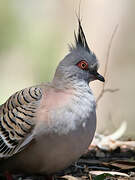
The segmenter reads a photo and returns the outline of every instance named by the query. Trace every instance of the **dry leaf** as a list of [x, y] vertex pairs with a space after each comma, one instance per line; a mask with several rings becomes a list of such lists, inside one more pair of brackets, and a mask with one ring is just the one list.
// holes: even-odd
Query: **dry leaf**
[[114, 171], [91, 171], [88, 173], [95, 175], [108, 174], [115, 176], [120, 176], [129, 177], [129, 175], [125, 173], [118, 172]]
[[111, 161], [110, 165], [117, 167], [121, 169], [126, 170], [135, 168], [135, 161], [119, 160], [116, 161], [112, 162]]
[[70, 175], [66, 175], [61, 177], [62, 179], [73, 180], [81, 180], [81, 178], [72, 176]]

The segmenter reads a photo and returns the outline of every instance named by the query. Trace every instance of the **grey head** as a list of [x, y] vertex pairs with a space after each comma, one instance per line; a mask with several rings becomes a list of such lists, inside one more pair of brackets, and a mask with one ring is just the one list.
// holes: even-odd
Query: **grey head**
[[103, 82], [105, 81], [104, 77], [100, 75], [97, 71], [99, 67], [98, 61], [95, 54], [91, 51], [87, 43], [85, 35], [83, 31], [80, 19], [78, 19], [78, 34], [74, 33], [75, 41], [75, 45], [70, 46], [70, 50], [69, 54], [65, 56], [65, 57], [59, 64], [56, 70], [56, 72], [53, 81], [57, 84], [58, 82], [65, 83], [71, 82], [84, 81], [89, 84], [89, 82], [90, 82], [94, 80], [99, 80]]

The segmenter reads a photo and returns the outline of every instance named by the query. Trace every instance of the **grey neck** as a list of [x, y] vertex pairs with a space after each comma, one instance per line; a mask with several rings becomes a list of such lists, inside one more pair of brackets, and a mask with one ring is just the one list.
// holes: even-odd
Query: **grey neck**
[[79, 79], [75, 76], [71, 76], [65, 77], [64, 75], [60, 74], [59, 73], [59, 77], [56, 73], [52, 81], [52, 86], [53, 84], [54, 88], [59, 89], [82, 89], [84, 91], [89, 91], [91, 94], [91, 90], [89, 86], [89, 85], [85, 80]]

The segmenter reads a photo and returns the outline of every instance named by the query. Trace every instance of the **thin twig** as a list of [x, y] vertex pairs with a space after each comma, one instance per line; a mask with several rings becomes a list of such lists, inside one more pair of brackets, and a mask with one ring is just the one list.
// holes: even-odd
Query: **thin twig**
[[[106, 77], [108, 66], [110, 55], [112, 44], [114, 38], [116, 34], [118, 27], [118, 26], [117, 24], [112, 34], [108, 47], [107, 51], [106, 60], [104, 72], [104, 76], [106, 80]], [[98, 97], [97, 98], [96, 103], [97, 105], [99, 101], [102, 97], [104, 93], [108, 92], [112, 93], [117, 91], [120, 89], [105, 89], [105, 87], [106, 83], [104, 83], [102, 87], [101, 91]]]
[[113, 93], [114, 92], [119, 91], [119, 89], [118, 88], [114, 89], [112, 89], [106, 88], [108, 89], [104, 89], [104, 93], [107, 92]]
[[118, 26], [117, 24], [112, 34], [109, 44], [106, 57], [106, 61], [105, 65], [104, 76], [105, 77], [107, 72], [108, 64], [110, 56], [111, 46], [112, 48], [112, 43], [117, 31], [118, 27]]

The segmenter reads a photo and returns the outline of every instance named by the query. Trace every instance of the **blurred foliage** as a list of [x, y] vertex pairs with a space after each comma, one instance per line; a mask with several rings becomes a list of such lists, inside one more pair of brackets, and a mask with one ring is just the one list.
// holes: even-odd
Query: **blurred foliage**
[[13, 42], [14, 44], [17, 38], [18, 31], [17, 30], [17, 18], [11, 8], [11, 4], [12, 2], [8, 0], [0, 0], [0, 5], [1, 3], [0, 8], [0, 52], [10, 47], [11, 46], [13, 46]]
[[[27, 52], [31, 57], [33, 62], [31, 63], [34, 64], [34, 68], [33, 66], [35, 77], [35, 81], [37, 82], [41, 81], [42, 82], [51, 81], [53, 73], [56, 68], [57, 61], [60, 60], [60, 52], [62, 48], [61, 46], [62, 44], [62, 39], [63, 41], [62, 35], [58, 32], [48, 32], [50, 31], [42, 32], [37, 32], [36, 34], [31, 32], [31, 37], [30, 39], [25, 38], [24, 49], [25, 47], [25, 52]], [[27, 35], [28, 37], [28, 34]]]

